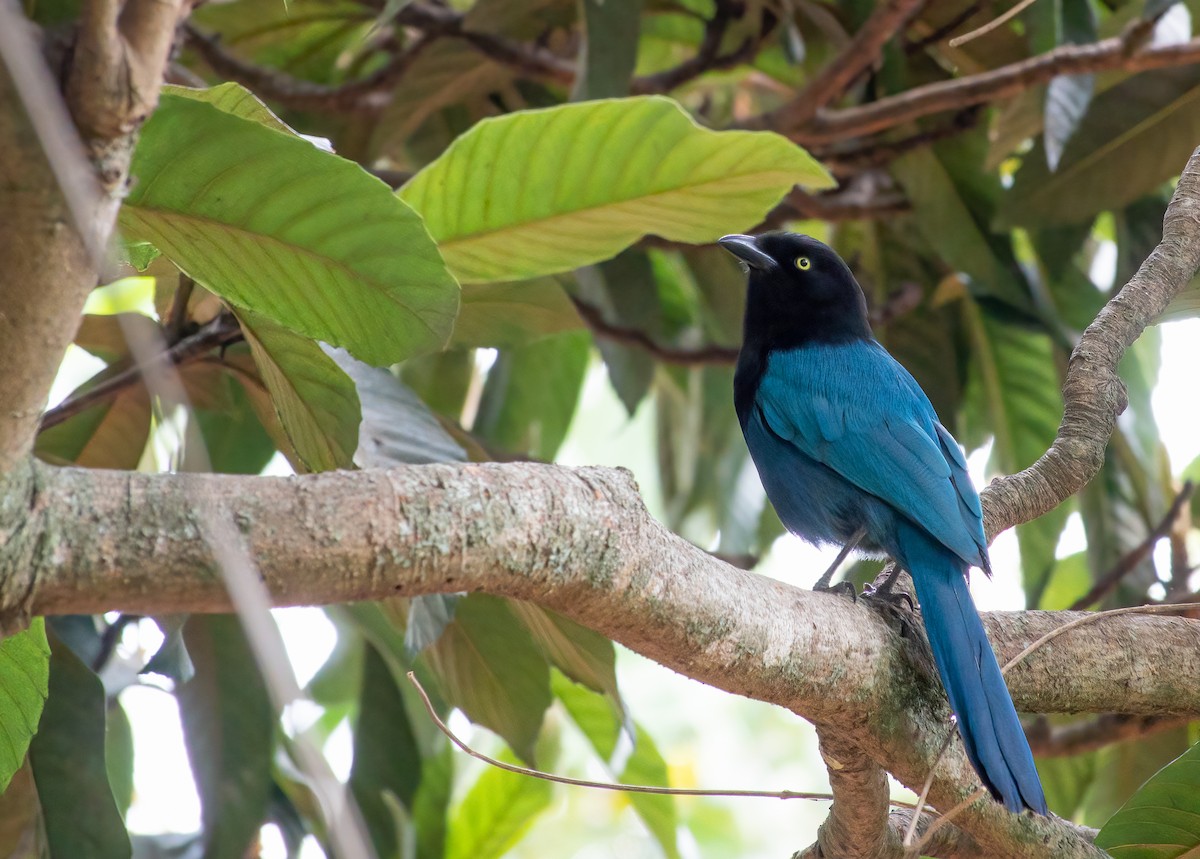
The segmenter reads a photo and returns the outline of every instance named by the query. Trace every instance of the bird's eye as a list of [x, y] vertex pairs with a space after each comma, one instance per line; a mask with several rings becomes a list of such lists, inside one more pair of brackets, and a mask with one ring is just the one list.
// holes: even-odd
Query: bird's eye
[[795, 266], [799, 269], [805, 271], [809, 270], [811, 267], [811, 260], [807, 257], [798, 257], [795, 261]]

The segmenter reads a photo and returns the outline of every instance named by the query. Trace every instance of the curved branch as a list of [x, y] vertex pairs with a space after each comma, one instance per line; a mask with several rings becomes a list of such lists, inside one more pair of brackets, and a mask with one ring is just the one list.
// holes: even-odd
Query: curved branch
[[883, 769], [846, 739], [841, 730], [818, 728], [819, 750], [827, 769], [834, 798], [827, 820], [819, 827], [816, 842], [792, 859], [821, 859], [825, 857], [840, 857], [844, 859], [880, 859], [900, 855], [901, 845], [897, 833], [888, 826], [889, 802], [889, 785]]
[[[1162, 240], [1120, 292], [1109, 301], [1085, 331], [1071, 356], [1063, 389], [1064, 415], [1056, 438], [1049, 450], [1025, 471], [995, 480], [982, 493], [987, 534], [992, 535], [1045, 514], [1084, 486], [1099, 472], [1116, 419], [1126, 406], [1125, 389], [1116, 369], [1126, 350], [1165, 309], [1173, 297], [1184, 289], [1200, 267], [1200, 147], [1196, 148], [1185, 167], [1165, 215]], [[1191, 43], [1200, 53], [1200, 41]]]
[[927, 84], [867, 104], [841, 109], [820, 111], [802, 124], [792, 126], [780, 125], [771, 113], [748, 120], [742, 127], [757, 128], [778, 128], [802, 143], [830, 142], [881, 131], [930, 114], [967, 107], [1009, 97], [1059, 76], [1114, 70], [1133, 72], [1190, 64], [1200, 61], [1200, 39], [1170, 46], [1146, 48], [1130, 52], [1128, 41], [1120, 36], [1085, 45], [1066, 45], [1026, 60], [983, 73]]

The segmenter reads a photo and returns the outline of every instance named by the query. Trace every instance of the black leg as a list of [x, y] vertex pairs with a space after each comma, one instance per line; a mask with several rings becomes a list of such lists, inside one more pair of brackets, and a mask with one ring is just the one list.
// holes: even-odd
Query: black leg
[[898, 607], [900, 602], [906, 602], [910, 612], [915, 611], [915, 606], [909, 594], [903, 592], [895, 593], [893, 589], [902, 569], [897, 565], [893, 564], [892, 568], [882, 584], [877, 587], [869, 584], [864, 588], [864, 598]]
[[865, 529], [859, 529], [843, 547], [833, 562], [814, 585], [813, 590], [821, 592], [831, 592], [844, 591], [852, 599], [856, 598], [853, 583], [843, 581], [837, 585], [831, 586], [831, 579], [844, 561], [863, 539], [866, 533]]

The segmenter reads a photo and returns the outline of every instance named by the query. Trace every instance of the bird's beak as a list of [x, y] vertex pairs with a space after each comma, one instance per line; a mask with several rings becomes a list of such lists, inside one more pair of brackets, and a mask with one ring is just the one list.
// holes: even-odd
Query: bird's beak
[[760, 270], [771, 270], [777, 265], [773, 258], [759, 248], [754, 237], [747, 235], [734, 234], [723, 237], [717, 241], [722, 247], [746, 263], [750, 268]]

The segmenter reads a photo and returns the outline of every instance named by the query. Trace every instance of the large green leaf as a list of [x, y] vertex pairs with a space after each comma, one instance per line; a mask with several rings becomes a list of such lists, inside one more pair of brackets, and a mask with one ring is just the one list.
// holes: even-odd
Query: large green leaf
[[267, 106], [241, 85], [233, 82], [227, 82], [213, 87], [200, 89], [180, 86], [165, 85], [162, 89], [163, 93], [204, 102], [237, 117], [254, 121], [274, 130], [294, 135], [297, 133], [271, 111]]
[[314, 341], [273, 323], [263, 316], [243, 310], [237, 316], [291, 447], [284, 453], [294, 453], [293, 466], [298, 471], [317, 472], [351, 467], [358, 440], [361, 409], [354, 383]]
[[49, 691], [48, 682], [50, 663], [50, 652], [42, 618], [34, 618], [27, 629], [0, 641], [0, 734], [5, 738], [0, 744], [0, 794], [5, 789], [16, 771], [21, 767], [31, 739], [38, 728], [38, 723]]
[[274, 717], [266, 689], [238, 618], [232, 615], [192, 615], [184, 629], [184, 639], [195, 666], [195, 676], [176, 690], [187, 749], [202, 805], [206, 859], [243, 856], [266, 816], [271, 780]]
[[121, 225], [130, 237], [151, 242], [200, 283], [233, 304], [260, 313], [280, 325], [345, 348], [371, 363], [384, 364], [439, 347], [447, 340], [458, 305], [458, 290], [418, 217], [380, 182], [353, 164], [300, 140], [191, 98], [164, 93], [157, 110], [143, 128], [131, 171], [137, 179], [121, 210]]
[[1200, 67], [1191, 66], [1142, 73], [1095, 98], [1086, 116], [1066, 146], [1056, 173], [1050, 174], [1041, 144], [1025, 157], [996, 219], [1001, 227], [1061, 224], [1084, 220], [1103, 210], [1118, 208], [1145, 195], [1180, 172], [1200, 135]]
[[[722, 234], [750, 228], [795, 184], [821, 189], [834, 183], [808, 153], [776, 134], [765, 132], [714, 132], [701, 128], [674, 102], [659, 96], [580, 103], [512, 114], [479, 123], [399, 191], [400, 196], [421, 214], [454, 273], [465, 282], [521, 279], [562, 271], [606, 259], [647, 233], [690, 243], [713, 241]], [[464, 199], [477, 199], [478, 205], [464, 205]]]
[[30, 747], [30, 760], [42, 810], [50, 857], [54, 859], [71, 859], [84, 856], [99, 859], [127, 859], [131, 853], [130, 841], [110, 786], [105, 759], [105, 730], [106, 708], [104, 687], [98, 677], [66, 646], [55, 638], [50, 667], [49, 694], [36, 737]]
[[[445, 859], [498, 859], [517, 843], [538, 815], [549, 807], [552, 797], [550, 782], [489, 767], [482, 772], [458, 806], [453, 810], [445, 842]], [[499, 759], [512, 763], [512, 755], [504, 754]]]
[[1200, 855], [1200, 743], [1192, 747], [1149, 779], [1104, 825], [1096, 837], [1096, 845], [1117, 859], [1173, 859]]
[[419, 657], [433, 670], [439, 690], [447, 702], [461, 709], [473, 721], [498, 733], [523, 760], [533, 761], [535, 743], [545, 712], [551, 701], [549, 667], [527, 632], [517, 621], [503, 601], [494, 597], [476, 594], [457, 602], [454, 617], [437, 641]]
[[491, 369], [481, 399], [473, 431], [487, 441], [508, 452], [525, 452], [543, 459], [551, 459], [564, 439], [572, 418], [587, 369], [590, 339], [586, 332], [569, 332], [546, 338], [502, 352]]

